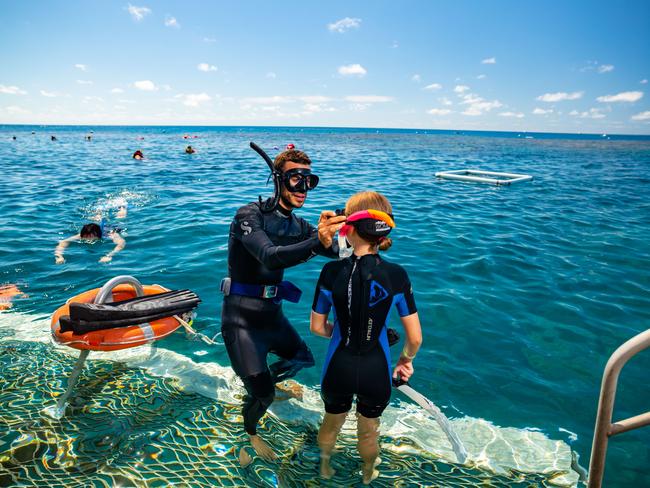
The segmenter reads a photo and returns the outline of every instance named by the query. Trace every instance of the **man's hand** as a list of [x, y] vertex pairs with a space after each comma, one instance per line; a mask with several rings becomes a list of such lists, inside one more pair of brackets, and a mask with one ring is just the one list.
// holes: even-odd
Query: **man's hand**
[[330, 248], [332, 245], [333, 237], [340, 228], [344, 225], [346, 218], [345, 216], [336, 216], [335, 212], [331, 211], [322, 211], [318, 223], [318, 236], [319, 240], [325, 248]]
[[107, 263], [112, 261], [112, 256], [107, 255], [100, 258], [99, 262], [102, 263]]
[[55, 263], [58, 264], [64, 264], [65, 262], [65, 261], [64, 257], [59, 255], [60, 256], [55, 256]]

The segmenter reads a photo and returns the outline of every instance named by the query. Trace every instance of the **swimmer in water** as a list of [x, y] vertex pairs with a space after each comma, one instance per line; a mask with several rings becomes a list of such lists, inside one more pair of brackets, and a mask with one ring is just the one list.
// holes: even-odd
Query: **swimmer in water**
[[[351, 245], [354, 253], [343, 259], [327, 263], [322, 270], [316, 289], [310, 321], [310, 329], [314, 334], [331, 339], [322, 374], [321, 395], [326, 411], [318, 436], [318, 443], [321, 450], [320, 475], [327, 480], [334, 475], [330, 460], [339, 433], [356, 396], [357, 432], [357, 448], [362, 459], [362, 482], [367, 485], [378, 476], [379, 434], [380, 417], [391, 399], [391, 376], [407, 381], [414, 372], [412, 362], [422, 342], [422, 333], [409, 278], [404, 268], [381, 257], [378, 252], [387, 250], [392, 243], [388, 235], [395, 225], [392, 216], [392, 207], [384, 196], [375, 192], [361, 192], [349, 198], [344, 212], [347, 218], [346, 224], [339, 233], [339, 249]], [[394, 304], [406, 333], [404, 348], [395, 368], [391, 371], [387, 318]], [[333, 307], [334, 324], [326, 320]]]
[[[85, 241], [90, 243], [99, 241], [105, 238], [111, 239], [115, 245], [114, 249], [98, 260], [102, 263], [107, 263], [111, 261], [113, 256], [125, 248], [126, 242], [124, 238], [120, 235], [121, 229], [116, 227], [108, 228], [100, 212], [92, 218], [100, 223], [89, 223], [83, 226], [79, 233], [60, 241], [54, 251], [55, 261], [56, 264], [65, 264], [64, 252], [71, 242]], [[127, 216], [127, 210], [126, 206], [121, 206], [116, 214], [116, 218], [122, 219]]]
[[52, 135], [51, 137], [51, 141], [57, 141], [57, 138], [56, 137]]
[[189, 154], [193, 154], [196, 153], [195, 149], [193, 149], [191, 145], [188, 145], [185, 150], [185, 153]]
[[22, 298], [27, 296], [14, 284], [8, 284], [6, 285], [0, 285], [0, 311], [7, 310], [12, 307], [12, 301], [15, 297]]
[[140, 150], [136, 150], [133, 154], [132, 158], [138, 160], [142, 160], [144, 159], [144, 155], [142, 151]]

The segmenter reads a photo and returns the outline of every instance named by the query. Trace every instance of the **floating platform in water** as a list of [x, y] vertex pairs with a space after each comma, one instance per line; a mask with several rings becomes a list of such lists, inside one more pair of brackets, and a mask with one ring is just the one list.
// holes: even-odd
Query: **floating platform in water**
[[533, 180], [533, 176], [527, 175], [471, 169], [463, 169], [461, 170], [456, 170], [439, 172], [435, 173], [436, 177], [445, 179], [463, 181], [485, 183], [499, 185], [509, 185], [520, 182]]

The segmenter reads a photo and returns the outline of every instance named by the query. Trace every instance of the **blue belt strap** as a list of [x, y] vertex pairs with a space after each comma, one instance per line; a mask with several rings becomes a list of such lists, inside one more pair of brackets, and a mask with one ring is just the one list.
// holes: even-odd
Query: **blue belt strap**
[[283, 281], [277, 285], [264, 285], [248, 284], [232, 281], [231, 280], [229, 294], [268, 299], [273, 299], [277, 304], [282, 300], [286, 300], [296, 304], [300, 299], [302, 294], [301, 290], [292, 283], [288, 281]]

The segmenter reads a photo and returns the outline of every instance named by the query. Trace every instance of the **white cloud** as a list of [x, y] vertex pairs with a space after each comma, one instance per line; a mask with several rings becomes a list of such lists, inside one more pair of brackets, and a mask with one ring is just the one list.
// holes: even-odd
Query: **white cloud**
[[648, 82], [648, 80], [646, 79], [642, 79], [640, 82], [640, 84], [647, 84]]
[[442, 97], [438, 99], [441, 104], [445, 106], [450, 106], [454, 104], [449, 99], [445, 97]]
[[17, 106], [7, 106], [5, 109], [6, 112], [10, 114], [17, 115], [27, 115], [31, 113], [30, 111], [21, 107]]
[[203, 42], [210, 43], [214, 43], [218, 41], [214, 38], [210, 37], [204, 37], [203, 40]]
[[614, 66], [612, 65], [600, 65], [597, 70], [600, 74], [610, 72], [614, 70]]
[[164, 24], [165, 26], [170, 27], [176, 28], [180, 28], [180, 25], [175, 17], [167, 15], [165, 19]]
[[486, 75], [485, 74], [481, 74], [477, 76], [477, 79], [482, 80], [480, 79], [485, 79], [486, 77]]
[[175, 96], [175, 98], [179, 98], [183, 100], [183, 104], [190, 107], [198, 107], [202, 103], [212, 100], [210, 96], [205, 93], [200, 93], [198, 94], [180, 94]]
[[442, 88], [442, 85], [438, 83], [432, 83], [423, 88], [425, 90], [437, 90]]
[[348, 65], [343, 65], [338, 68], [338, 73], [343, 76], [358, 76], [362, 77], [362, 76], [366, 75], [367, 71], [364, 67], [359, 64], [352, 64]]
[[150, 9], [146, 7], [139, 7], [129, 4], [127, 10], [132, 17], [136, 21], [140, 21], [147, 15], [151, 13]]
[[277, 76], [275, 72], [268, 72], [265, 76], [270, 79], [275, 79]]
[[392, 42], [391, 48], [395, 49], [399, 47], [399, 45], [397, 41], [393, 41], [393, 44]]
[[92, 81], [88, 80], [76, 80], [77, 83], [81, 85], [92, 85], [93, 83]]
[[462, 104], [473, 104], [481, 102], [484, 100], [483, 98], [471, 93], [459, 96], [464, 100], [460, 103]]
[[364, 111], [372, 105], [368, 104], [351, 104], [349, 107], [349, 109], [353, 111], [358, 112]]
[[632, 120], [644, 121], [645, 120], [650, 120], [650, 111], [645, 111], [631, 117]]
[[418, 74], [414, 74], [411, 78], [412, 81], [418, 83], [422, 82], [421, 81], [421, 76]]
[[386, 96], [366, 95], [359, 95], [357, 96], [346, 96], [345, 99], [346, 101], [358, 103], [362, 104], [379, 103], [390, 102], [394, 98]]
[[323, 112], [333, 112], [337, 110], [332, 107], [328, 106], [324, 104], [317, 104], [319, 103], [313, 104], [308, 103], [303, 106], [304, 114], [309, 114]]
[[461, 94], [466, 91], [469, 90], [469, 87], [465, 85], [456, 85], [454, 89], [454, 92], [460, 94]]
[[575, 116], [581, 118], [601, 119], [607, 117], [602, 113], [602, 109], [596, 108], [592, 108], [587, 111], [581, 112], [576, 110], [572, 110], [568, 115]]
[[124, 90], [120, 88], [114, 88], [110, 90], [110, 93], [116, 94], [120, 94], [124, 92]]
[[296, 97], [297, 99], [298, 100], [303, 102], [307, 104], [321, 104], [326, 103], [332, 100], [331, 98], [323, 96], [315, 95], [313, 96], [302, 96]]
[[572, 93], [565, 92], [547, 93], [537, 97], [536, 99], [540, 101], [552, 103], [566, 100], [574, 100], [579, 99], [583, 96], [584, 92], [582, 90], [577, 92], [570, 92]]
[[329, 31], [334, 32], [343, 33], [348, 30], [354, 28], [358, 28], [362, 21], [360, 18], [354, 18], [346, 17], [333, 23], [327, 25]]
[[24, 95], [28, 93], [24, 90], [23, 90], [16, 86], [8, 86], [0, 84], [0, 93], [4, 94], [17, 95]]
[[82, 71], [87, 71], [87, 65], [77, 63], [79, 64], [75, 64], [74, 67]]
[[198, 70], [204, 72], [215, 72], [219, 69], [215, 66], [207, 63], [200, 63], [196, 66]]
[[448, 114], [452, 111], [448, 109], [434, 108], [429, 110], [428, 109], [427, 113], [437, 116], [443, 116]]
[[494, 57], [490, 57], [492, 58], [487, 58], [482, 60], [481, 63], [482, 64], [496, 64], [496, 58]]
[[520, 112], [514, 112], [509, 111], [505, 112], [502, 112], [497, 115], [505, 117], [524, 118], [524, 114]]
[[40, 90], [40, 94], [45, 97], [56, 97], [57, 95], [57, 94], [53, 92], [49, 92], [44, 90]]
[[147, 91], [156, 91], [159, 89], [158, 88], [152, 81], [148, 80], [140, 80], [142, 81], [137, 81], [133, 83], [134, 87], [140, 90]]
[[246, 104], [260, 105], [283, 104], [292, 102], [294, 100], [290, 97], [282, 96], [271, 96], [269, 97], [247, 97], [242, 99], [242, 102]]
[[474, 116], [481, 116], [484, 112], [488, 112], [495, 108], [499, 108], [503, 105], [497, 100], [489, 101], [485, 101], [477, 97], [478, 101], [473, 102], [466, 110], [462, 112], [463, 115]]
[[610, 95], [597, 97], [597, 101], [606, 103], [617, 102], [635, 102], [643, 97], [643, 92], [639, 91], [631, 91], [627, 92], [622, 92], [615, 95]]
[[532, 112], [533, 114], [538, 115], [544, 115], [548, 114], [553, 113], [553, 109], [549, 109], [535, 108]]

